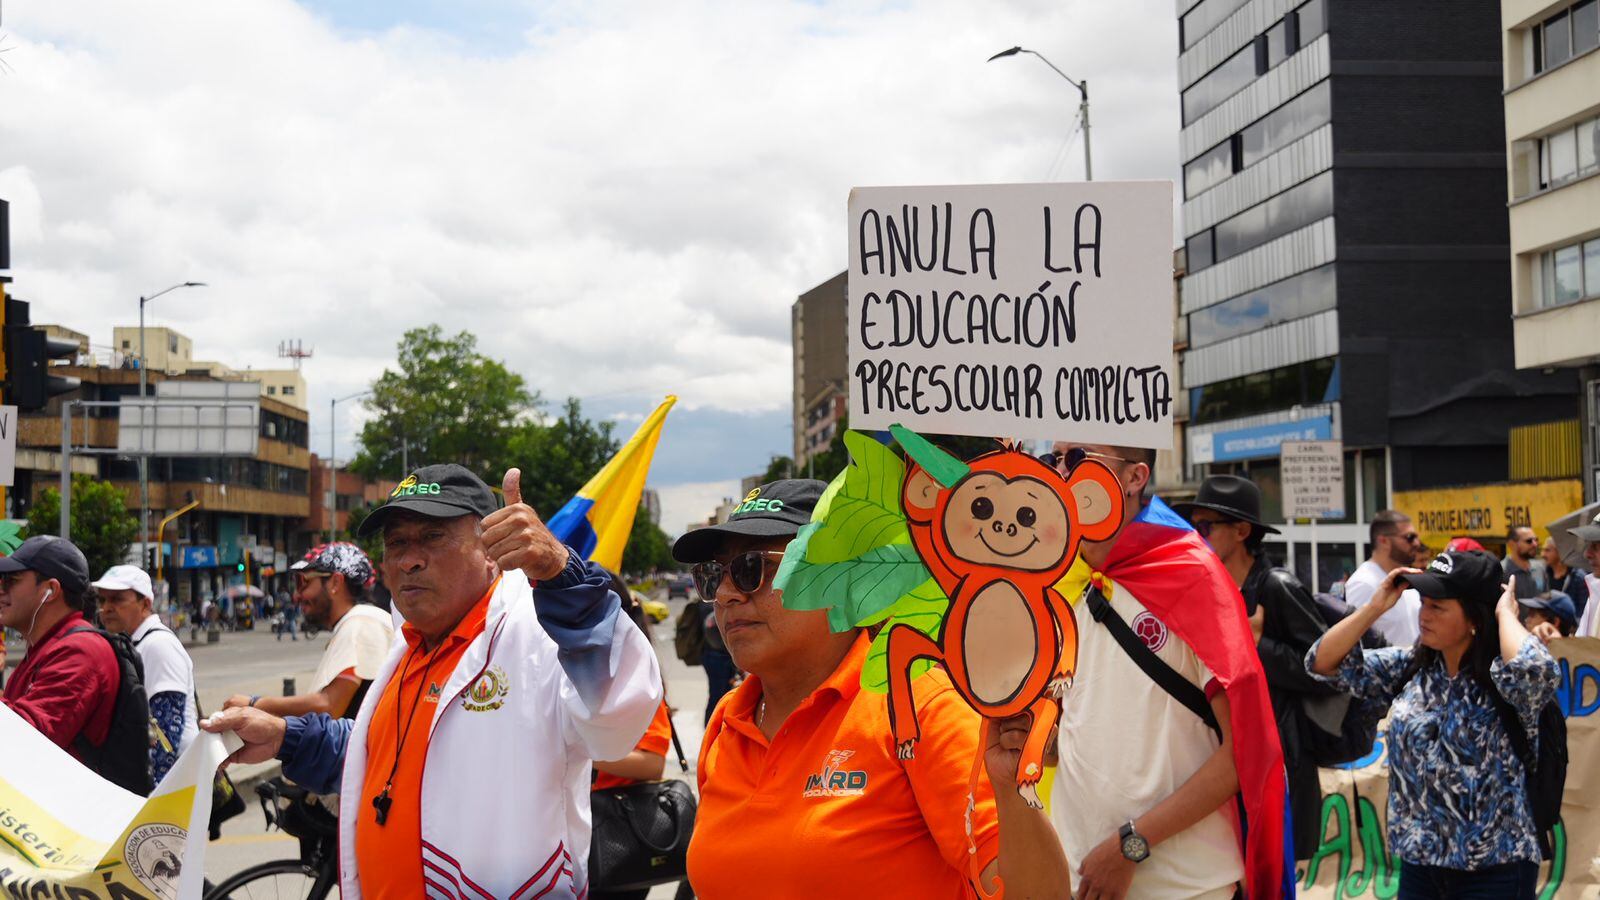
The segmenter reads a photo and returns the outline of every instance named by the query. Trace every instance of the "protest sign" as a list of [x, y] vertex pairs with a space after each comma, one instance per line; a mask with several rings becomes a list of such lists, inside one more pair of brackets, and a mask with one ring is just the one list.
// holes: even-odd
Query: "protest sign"
[[[1554, 640], [1549, 647], [1562, 667], [1557, 699], [1567, 717], [1569, 767], [1553, 858], [1541, 867], [1538, 896], [1543, 900], [1600, 896], [1600, 769], [1593, 764], [1600, 756], [1600, 654], [1600, 638]], [[1322, 841], [1311, 857], [1297, 865], [1299, 896], [1309, 898], [1395, 897], [1401, 862], [1392, 855], [1387, 837], [1388, 754], [1386, 722], [1370, 755], [1345, 767], [1322, 770]]]
[[1171, 446], [1173, 406], [1172, 184], [1157, 181], [857, 188], [850, 195], [848, 302], [850, 424], [857, 429], [880, 430], [897, 423], [921, 432], [1070, 440], [1164, 449]]
[[114, 900], [200, 898], [214, 771], [239, 742], [237, 737], [201, 733], [148, 798], [139, 797], [99, 778], [6, 707], [0, 705], [0, 743], [9, 759], [27, 764], [7, 766], [0, 778], [0, 896]]

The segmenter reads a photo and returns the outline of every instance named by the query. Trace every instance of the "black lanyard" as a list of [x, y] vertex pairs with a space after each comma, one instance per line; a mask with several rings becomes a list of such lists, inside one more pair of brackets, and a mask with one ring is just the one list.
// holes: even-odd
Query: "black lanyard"
[[[396, 708], [395, 723], [397, 744], [393, 763], [381, 793], [373, 798], [371, 802], [375, 810], [376, 823], [380, 826], [385, 825], [392, 804], [391, 789], [401, 756], [424, 691], [428, 688], [431, 668], [444, 643], [444, 641], [430, 653], [415, 695], [413, 705], [402, 729], [400, 711]], [[407, 656], [396, 692], [398, 702], [403, 689], [403, 683], [416, 652], [415, 647]]]

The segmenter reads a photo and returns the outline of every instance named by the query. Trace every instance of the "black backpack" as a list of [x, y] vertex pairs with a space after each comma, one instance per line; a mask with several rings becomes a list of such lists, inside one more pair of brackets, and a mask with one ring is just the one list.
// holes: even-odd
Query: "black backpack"
[[[1358, 698], [1346, 692], [1335, 697], [1302, 701], [1307, 705], [1315, 703], [1336, 704], [1346, 702], [1338, 733], [1328, 732], [1316, 723], [1320, 717], [1308, 715], [1308, 751], [1318, 766], [1333, 767], [1349, 763], [1362, 758], [1372, 751], [1375, 744], [1378, 726], [1388, 709], [1386, 705]], [[1315, 610], [1330, 629], [1355, 611], [1340, 598], [1328, 593], [1314, 593], [1312, 597]], [[1362, 649], [1369, 651], [1388, 647], [1388, 642], [1374, 629], [1369, 629], [1361, 639]]]
[[685, 664], [691, 666], [701, 666], [707, 642], [703, 608], [701, 602], [691, 599], [681, 611], [675, 624], [674, 644], [676, 656]]
[[130, 638], [86, 625], [73, 628], [66, 633], [95, 632], [108, 641], [117, 660], [119, 671], [118, 687], [109, 729], [104, 743], [96, 747], [81, 733], [73, 745], [84, 764], [108, 781], [141, 796], [148, 796], [154, 788], [150, 767], [150, 712], [144, 687], [142, 662]]
[[1552, 860], [1552, 832], [1561, 817], [1561, 810], [1568, 764], [1567, 731], [1565, 718], [1557, 701], [1553, 699], [1542, 706], [1537, 717], [1538, 754], [1530, 749], [1528, 736], [1514, 708], [1494, 693], [1496, 709], [1509, 736], [1513, 748], [1526, 770], [1526, 791], [1535, 825], [1542, 859]]

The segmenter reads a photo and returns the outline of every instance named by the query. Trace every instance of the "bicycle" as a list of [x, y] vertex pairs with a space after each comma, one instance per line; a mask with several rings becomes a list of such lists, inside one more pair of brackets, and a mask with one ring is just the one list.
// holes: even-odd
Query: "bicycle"
[[242, 870], [204, 893], [204, 900], [254, 900], [258, 898], [298, 898], [302, 900], [323, 900], [336, 892], [338, 887], [338, 830], [336, 817], [308, 799], [308, 793], [302, 788], [276, 778], [258, 785], [256, 789], [268, 827], [275, 827], [299, 839], [301, 851], [299, 857], [265, 862]]

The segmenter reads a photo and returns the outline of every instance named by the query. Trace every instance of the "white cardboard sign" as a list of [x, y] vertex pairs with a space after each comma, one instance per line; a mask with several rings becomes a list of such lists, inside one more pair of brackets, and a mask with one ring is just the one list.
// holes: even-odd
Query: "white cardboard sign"
[[0, 406], [0, 486], [14, 486], [17, 436], [16, 432], [19, 424], [16, 406]]
[[1284, 514], [1287, 519], [1303, 518], [1312, 519], [1340, 518], [1344, 515], [1345, 495], [1342, 441], [1286, 441], [1281, 444], [1281, 474]]
[[896, 423], [927, 433], [1068, 440], [1165, 449], [1172, 445], [1175, 377], [1173, 369], [1172, 183], [1152, 181], [856, 188], [850, 193], [848, 299], [850, 427], [875, 431]]

